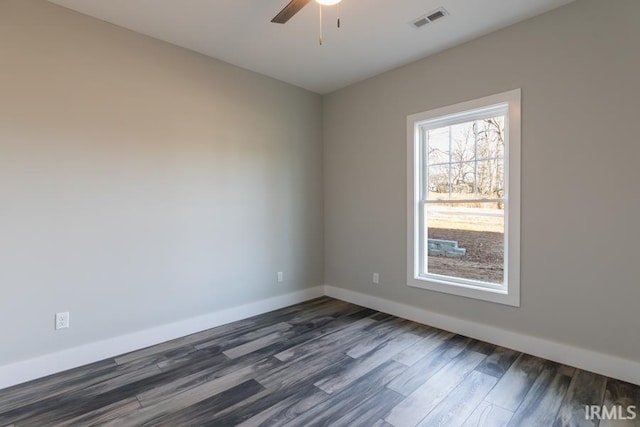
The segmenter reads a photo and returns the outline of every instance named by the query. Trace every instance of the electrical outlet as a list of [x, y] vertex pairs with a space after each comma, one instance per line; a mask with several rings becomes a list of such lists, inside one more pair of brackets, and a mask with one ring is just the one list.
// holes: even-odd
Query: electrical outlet
[[278, 272], [277, 275], [277, 281], [278, 283], [282, 283], [284, 280], [283, 276], [283, 272]]
[[373, 273], [373, 275], [372, 280], [373, 284], [379, 284], [380, 282], [380, 278], [378, 273]]
[[55, 316], [55, 328], [56, 330], [68, 328], [70, 327], [70, 317], [69, 312], [60, 312], [62, 313], [57, 313]]

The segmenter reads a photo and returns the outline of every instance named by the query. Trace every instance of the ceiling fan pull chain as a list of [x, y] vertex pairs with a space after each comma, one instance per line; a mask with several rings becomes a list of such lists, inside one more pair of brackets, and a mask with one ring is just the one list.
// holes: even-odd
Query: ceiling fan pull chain
[[323, 5], [319, 4], [319, 45], [322, 45], [323, 43], [322, 24], [322, 6]]
[[340, 3], [338, 3], [337, 6], [337, 28], [339, 28], [341, 27], [340, 14]]

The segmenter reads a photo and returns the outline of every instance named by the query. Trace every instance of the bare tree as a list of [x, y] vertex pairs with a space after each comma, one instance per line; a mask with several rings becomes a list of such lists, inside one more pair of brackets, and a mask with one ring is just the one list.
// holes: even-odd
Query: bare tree
[[504, 198], [504, 119], [499, 117], [482, 120], [478, 120], [429, 131], [429, 140], [434, 142], [428, 144], [429, 168], [429, 191], [441, 194], [451, 194], [452, 198], [468, 198], [468, 193], [480, 198]]

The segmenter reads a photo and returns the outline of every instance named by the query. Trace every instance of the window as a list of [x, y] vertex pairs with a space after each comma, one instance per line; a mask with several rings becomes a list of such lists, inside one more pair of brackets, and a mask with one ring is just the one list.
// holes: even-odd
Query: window
[[408, 149], [408, 285], [416, 287], [511, 305], [519, 306], [520, 137], [520, 89], [412, 115], [407, 118]]

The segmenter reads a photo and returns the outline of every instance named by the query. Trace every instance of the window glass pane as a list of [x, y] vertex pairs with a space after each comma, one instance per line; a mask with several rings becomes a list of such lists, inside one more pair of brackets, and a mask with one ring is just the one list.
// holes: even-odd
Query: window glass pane
[[449, 164], [442, 165], [430, 166], [428, 169], [428, 200], [445, 200], [449, 199], [449, 171], [450, 167]]
[[449, 156], [449, 127], [444, 127], [427, 131], [427, 142], [428, 164], [446, 163], [450, 161]]
[[460, 162], [471, 161], [475, 159], [475, 143], [474, 122], [468, 122], [451, 126], [451, 162]]
[[456, 278], [467, 279], [501, 285], [504, 281], [504, 211], [501, 202], [477, 203], [439, 203], [425, 205], [427, 244], [424, 252], [426, 273], [435, 274]]
[[502, 116], [488, 119], [475, 121], [477, 136], [477, 159], [485, 159], [499, 157], [504, 157], [504, 117]]
[[477, 194], [478, 198], [502, 198], [505, 196], [504, 191], [504, 184], [505, 180], [504, 169], [504, 158], [492, 159], [494, 160], [481, 161], [476, 163], [476, 178]]
[[498, 116], [481, 120], [477, 120], [426, 130], [423, 135], [424, 139], [427, 165], [422, 192], [423, 196], [430, 200], [455, 200], [497, 198], [504, 198], [504, 179], [504, 159], [505, 153], [504, 136], [505, 116]]
[[451, 164], [451, 186], [452, 192], [451, 199], [454, 200], [467, 199], [474, 198], [475, 184], [475, 168], [476, 162], [457, 162]]

